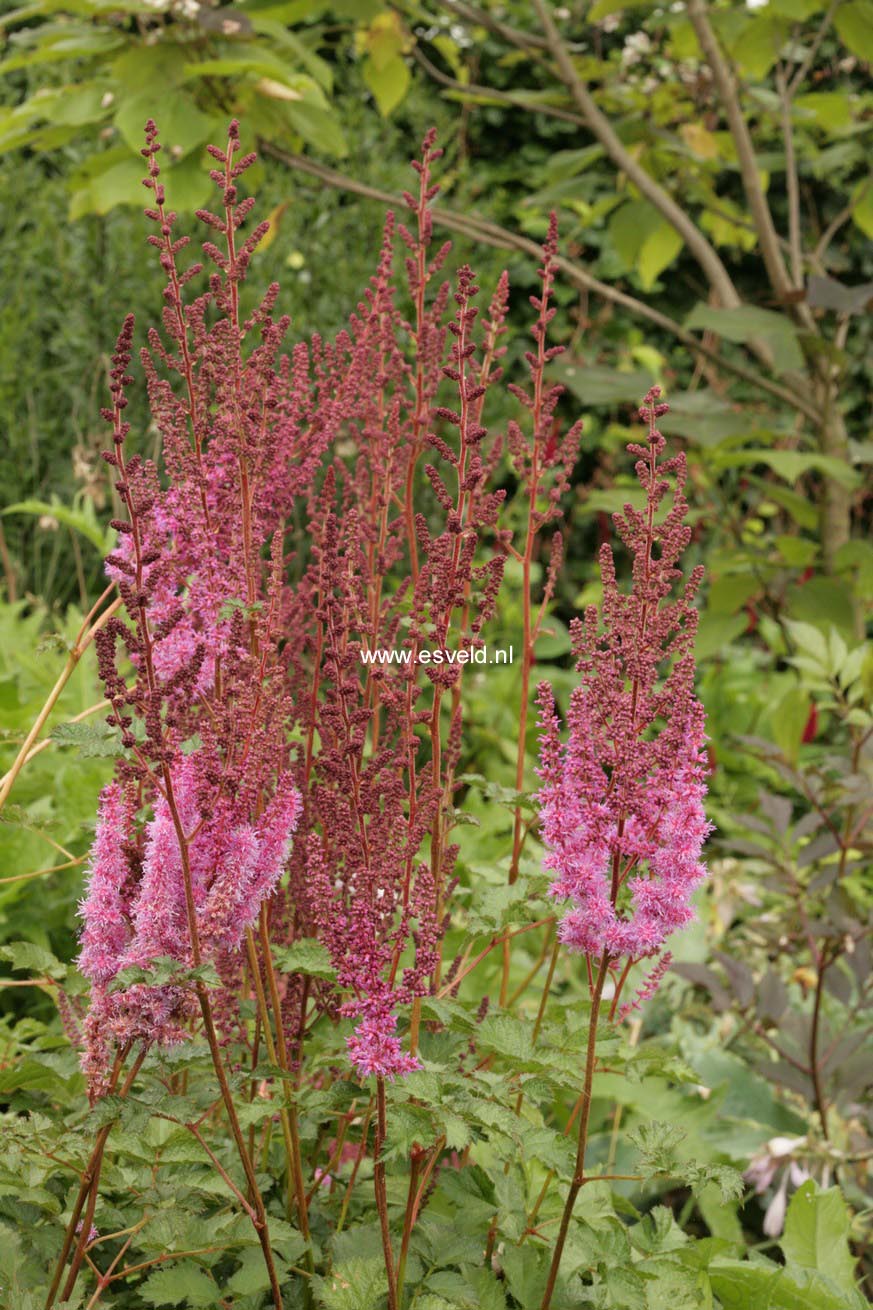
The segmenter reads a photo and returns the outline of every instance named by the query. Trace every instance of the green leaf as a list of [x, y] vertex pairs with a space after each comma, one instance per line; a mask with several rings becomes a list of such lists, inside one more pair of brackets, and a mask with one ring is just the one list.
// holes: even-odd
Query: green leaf
[[868, 0], [851, 0], [851, 3], [840, 5], [836, 12], [834, 22], [838, 35], [846, 47], [866, 62], [873, 62], [873, 4]]
[[774, 538], [774, 545], [788, 565], [794, 568], [805, 568], [813, 563], [818, 554], [818, 547], [816, 543], [805, 538], [781, 534]]
[[[112, 61], [109, 72], [117, 84], [128, 95], [152, 91], [158, 81], [162, 87], [174, 86], [182, 81], [187, 58], [184, 47], [162, 40], [154, 45], [134, 44]], [[144, 119], [140, 126], [140, 132], [144, 125]], [[152, 116], [151, 111], [146, 117]]]
[[371, 57], [365, 62], [363, 73], [365, 83], [374, 96], [379, 110], [383, 117], [388, 117], [406, 96], [411, 81], [410, 73], [405, 61], [401, 55], [396, 55], [379, 67]]
[[507, 1244], [502, 1257], [503, 1268], [511, 1292], [518, 1303], [523, 1306], [535, 1306], [540, 1304], [544, 1290], [547, 1272], [546, 1254], [542, 1249], [529, 1245], [518, 1246]]
[[765, 13], [751, 17], [739, 38], [731, 47], [733, 58], [742, 70], [754, 79], [764, 78], [778, 58], [780, 50], [790, 29], [789, 21]]
[[52, 731], [51, 738], [63, 746], [75, 746], [83, 757], [113, 757], [119, 754], [121, 747], [117, 732], [106, 724], [91, 724], [82, 722], [59, 723]]
[[171, 1268], [162, 1268], [151, 1274], [144, 1285], [138, 1288], [138, 1295], [151, 1305], [177, 1307], [183, 1305], [212, 1307], [216, 1305], [218, 1290], [214, 1281], [199, 1267], [191, 1263], [174, 1264]]
[[288, 947], [276, 947], [273, 952], [274, 958], [282, 972], [303, 974], [332, 981], [337, 976], [327, 948], [315, 938], [301, 938]]
[[717, 614], [735, 614], [747, 604], [749, 600], [761, 591], [761, 580], [753, 573], [744, 571], [726, 574], [715, 578], [710, 587], [707, 599], [707, 608]]
[[664, 222], [648, 235], [643, 242], [638, 253], [636, 264], [643, 290], [651, 291], [660, 275], [678, 256], [684, 245], [683, 239], [672, 226]]
[[608, 237], [615, 251], [628, 269], [635, 265], [640, 251], [647, 238], [656, 233], [664, 224], [659, 212], [646, 200], [629, 200], [611, 214], [607, 227]]
[[464, 1270], [468, 1285], [473, 1289], [474, 1295], [472, 1303], [479, 1310], [506, 1310], [506, 1298], [501, 1284], [496, 1278], [492, 1269], [484, 1268], [468, 1268]]
[[853, 122], [849, 97], [839, 92], [815, 92], [806, 95], [798, 96], [794, 102], [796, 107], [812, 116], [820, 126], [830, 131], [847, 127]]
[[819, 1271], [848, 1292], [855, 1291], [855, 1262], [849, 1247], [850, 1220], [844, 1199], [837, 1186], [824, 1191], [819, 1190], [813, 1180], [808, 1180], [795, 1193], [788, 1208], [781, 1245], [787, 1261], [792, 1264]]
[[42, 41], [34, 48], [23, 50], [0, 62], [0, 76], [19, 69], [47, 63], [86, 58], [107, 53], [123, 44], [123, 38], [107, 31], [101, 31], [95, 27], [70, 24], [64, 25], [63, 36], [56, 31], [43, 37]]
[[270, 1279], [260, 1247], [246, 1251], [243, 1255], [240, 1265], [231, 1277], [226, 1286], [226, 1290], [241, 1296], [251, 1295], [270, 1289]]
[[535, 1054], [529, 1025], [509, 1015], [489, 1015], [479, 1027], [479, 1044], [485, 1051], [489, 1050], [506, 1058], [517, 1068], [522, 1065], [528, 1065], [534, 1058]]
[[652, 383], [652, 375], [643, 370], [623, 371], [587, 364], [583, 361], [557, 359], [551, 367], [556, 377], [587, 405], [609, 405], [619, 402], [638, 404]]
[[67, 966], [57, 959], [53, 953], [45, 948], [29, 941], [14, 941], [0, 947], [0, 958], [10, 961], [13, 970], [25, 970], [55, 979], [63, 979], [67, 972]]
[[341, 128], [332, 113], [314, 104], [299, 102], [282, 105], [285, 116], [295, 132], [299, 133], [305, 142], [319, 151], [338, 157], [344, 157], [349, 150]]
[[322, 89], [329, 94], [333, 86], [333, 71], [331, 65], [315, 53], [282, 22], [278, 21], [267, 12], [252, 12], [249, 16], [254, 30], [267, 36], [273, 43], [284, 47], [311, 75]]
[[[103, 555], [110, 550], [114, 539], [114, 533], [108, 530], [104, 530], [97, 520], [95, 509], [92, 501], [77, 497], [72, 506], [65, 504], [54, 494], [49, 503], [35, 498], [16, 502], [3, 509], [2, 514], [23, 513], [53, 519], [78, 532], [91, 542]], [[138, 165], [138, 172], [141, 176], [142, 169]]]
[[[161, 159], [177, 160], [189, 154], [195, 147], [206, 143], [214, 132], [215, 120], [199, 110], [192, 97], [179, 90], [171, 90], [163, 86], [160, 96], [156, 97], [154, 87], [122, 100], [115, 116], [115, 124], [124, 141], [137, 156], [144, 143], [144, 124], [150, 117], [155, 119], [164, 153]], [[143, 163], [138, 159], [138, 168], [143, 171]]]
[[829, 623], [848, 636], [854, 635], [854, 612], [851, 589], [837, 578], [813, 577], [807, 581], [790, 587], [786, 596], [788, 616], [793, 619], [804, 620], [813, 623]]
[[203, 982], [208, 987], [216, 988], [223, 985], [212, 961], [207, 961], [195, 967], [187, 967], [171, 956], [159, 956], [152, 960], [147, 967], [137, 966], [130, 966], [120, 971], [109, 983], [109, 991], [123, 990], [134, 985], [163, 986], [170, 984], [181, 985], [187, 982]]
[[873, 238], [873, 174], [856, 188], [853, 199], [852, 217], [855, 224], [866, 236]]
[[789, 513], [799, 527], [812, 531], [818, 526], [818, 513], [816, 505], [807, 497], [754, 476], [750, 480], [758, 487], [765, 490], [769, 500], [774, 501]]
[[847, 1300], [845, 1293], [821, 1276], [804, 1276], [804, 1271], [798, 1271], [797, 1277], [782, 1267], [772, 1265], [720, 1260], [709, 1267], [709, 1276], [713, 1290], [718, 1297], [724, 1310], [849, 1310], [860, 1303], [855, 1299]]
[[744, 614], [728, 615], [706, 611], [701, 615], [695, 645], [695, 649], [698, 660], [704, 660], [725, 653], [728, 647], [744, 633], [748, 626], [748, 616]]
[[722, 310], [699, 302], [686, 321], [685, 327], [690, 330], [709, 330], [730, 341], [742, 344], [750, 338], [758, 337], [766, 341], [773, 351], [775, 370], [779, 373], [800, 369], [804, 363], [795, 327], [785, 315], [753, 306], [745, 306]]
[[790, 687], [778, 701], [769, 709], [768, 718], [772, 739], [783, 752], [788, 760], [794, 764], [797, 760], [803, 734], [809, 719], [811, 701], [809, 696], [799, 687]]
[[44, 109], [45, 117], [52, 123], [79, 127], [105, 119], [109, 111], [109, 107], [102, 104], [108, 88], [105, 83], [93, 82], [66, 86], [59, 88], [57, 101]]
[[143, 162], [131, 155], [126, 146], [118, 146], [91, 158], [70, 174], [71, 197], [70, 218], [76, 219], [90, 213], [105, 214], [117, 206], [142, 206], [144, 192], [141, 184], [144, 173]]
[[387, 1281], [383, 1259], [378, 1258], [351, 1260], [337, 1265], [328, 1276], [314, 1280], [319, 1303], [328, 1310], [374, 1310], [387, 1290]]
[[860, 485], [860, 474], [848, 464], [835, 456], [824, 456], [814, 452], [743, 448], [735, 451], [715, 451], [711, 457], [716, 467], [747, 467], [760, 463], [765, 464], [788, 482], [794, 483], [805, 474], [812, 472], [824, 474], [851, 490]]

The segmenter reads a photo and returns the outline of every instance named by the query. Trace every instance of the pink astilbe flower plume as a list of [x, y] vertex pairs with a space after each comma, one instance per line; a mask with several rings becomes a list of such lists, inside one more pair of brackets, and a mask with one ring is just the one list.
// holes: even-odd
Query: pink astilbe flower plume
[[86, 894], [79, 909], [83, 922], [79, 968], [83, 975], [94, 983], [105, 983], [118, 972], [130, 940], [131, 928], [124, 889], [131, 877], [129, 847], [133, 833], [133, 807], [120, 784], [113, 782], [104, 788], [100, 801], [95, 840], [91, 852]]
[[[153, 329], [141, 357], [152, 415], [162, 438], [163, 469], [125, 450], [131, 425], [125, 420], [135, 324], [129, 316], [119, 337], [110, 372], [111, 405], [102, 412], [113, 429], [113, 448], [103, 455], [115, 472], [124, 515], [113, 522], [119, 543], [106, 562], [124, 605], [124, 617], [114, 616], [97, 635], [98, 664], [124, 754], [102, 801], [83, 916], [81, 969], [93, 986], [83, 1057], [93, 1097], [102, 1093], [113, 1047], [123, 1058], [134, 1044], [166, 1044], [188, 1037], [197, 1011], [193, 989], [186, 983], [125, 985], [124, 970], [148, 970], [164, 956], [185, 970], [209, 961], [233, 987], [240, 981], [234, 958], [282, 876], [300, 807], [285, 738], [291, 703], [282, 674], [282, 624], [285, 618], [283, 534], [274, 488], [298, 495], [329, 440], [334, 409], [327, 403], [318, 422], [312, 419], [314, 401], [331, 387], [327, 376], [312, 380], [305, 357], [293, 369], [278, 356], [288, 321], [271, 317], [279, 289], [273, 286], [247, 320], [241, 319], [239, 289], [264, 224], [242, 240], [237, 233], [252, 204], [238, 197], [238, 182], [252, 157], [239, 158], [239, 127], [231, 123], [226, 149], [211, 148], [221, 213], [199, 215], [225, 247], [208, 240], [203, 251], [216, 267], [205, 292], [189, 302], [184, 289], [203, 266], [178, 267], [189, 238], [174, 237], [175, 216], [166, 206], [155, 125], [147, 124], [144, 154], [152, 206], [146, 212], [156, 231], [149, 237], [167, 277], [162, 335]], [[134, 669], [132, 681], [119, 666], [119, 646]], [[220, 1008], [232, 1028], [234, 1006], [227, 997]]]
[[[555, 875], [551, 894], [566, 904], [558, 934], [569, 949], [623, 966], [622, 985], [631, 964], [661, 952], [669, 935], [693, 919], [691, 896], [705, 873], [700, 854], [710, 828], [704, 813], [706, 764], [704, 710], [694, 694], [694, 640], [698, 618], [693, 602], [703, 571], [696, 567], [685, 581], [677, 564], [690, 539], [684, 490], [686, 470], [684, 453], [662, 461], [665, 442], [655, 423], [668, 407], [658, 402], [660, 388], [651, 388], [639, 413], [649, 429], [646, 445], [629, 445], [647, 502], [641, 512], [628, 505], [613, 520], [633, 560], [630, 591], [619, 590], [612, 551], [606, 544], [599, 555], [604, 589], [602, 609], [593, 606], [571, 626], [580, 682], [572, 692], [567, 715], [568, 739], [563, 743], [551, 686], [539, 687], [542, 729], [539, 803], [547, 866]], [[670, 961], [665, 955], [648, 975], [633, 1006], [653, 993]], [[673, 482], [672, 502], [665, 515], [659, 512]]]

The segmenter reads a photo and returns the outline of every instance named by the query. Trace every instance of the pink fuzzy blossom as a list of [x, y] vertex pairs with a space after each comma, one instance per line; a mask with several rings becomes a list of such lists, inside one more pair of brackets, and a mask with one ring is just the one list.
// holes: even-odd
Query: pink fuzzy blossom
[[218, 269], [200, 295], [190, 300], [184, 288], [203, 266], [179, 267], [188, 238], [174, 235], [175, 216], [166, 206], [155, 125], [148, 123], [144, 153], [153, 205], [145, 212], [155, 229], [149, 237], [167, 277], [162, 334], [153, 329], [141, 355], [152, 417], [161, 437], [163, 467], [127, 450], [127, 409], [135, 323], [127, 316], [109, 369], [111, 405], [101, 412], [112, 427], [112, 448], [103, 455], [114, 474], [124, 516], [112, 521], [119, 543], [105, 563], [124, 605], [96, 634], [98, 666], [124, 753], [117, 763], [117, 780], [103, 795], [83, 916], [81, 966], [93, 989], [83, 1035], [83, 1062], [93, 1099], [110, 1086], [113, 1052], [123, 1060], [134, 1044], [167, 1045], [190, 1037], [197, 1011], [190, 981], [129, 984], [123, 972], [168, 957], [183, 970], [209, 962], [219, 973], [223, 1033], [238, 1022], [239, 947], [281, 879], [300, 808], [286, 736], [291, 703], [283, 675], [287, 606], [280, 499], [287, 494], [293, 501], [306, 486], [331, 437], [335, 411], [328, 400], [315, 415], [333, 380], [310, 374], [308, 357], [295, 356], [294, 368], [280, 353], [288, 320], [271, 318], [279, 288], [271, 287], [247, 320], [241, 321], [238, 289], [264, 224], [240, 240], [235, 235], [253, 202], [239, 198], [236, 184], [252, 158], [238, 159], [239, 127], [231, 123], [226, 151], [211, 147], [224, 217], [205, 215], [209, 227], [223, 233], [226, 256], [210, 241], [203, 248]]
[[81, 937], [80, 969], [83, 975], [94, 983], [105, 983], [117, 973], [131, 935], [131, 931], [125, 903], [124, 888], [130, 873], [126, 848], [131, 838], [132, 816], [131, 807], [120, 785], [114, 782], [105, 787], [101, 795], [95, 841], [92, 848], [86, 895], [81, 904], [80, 914], [84, 921]]
[[[550, 892], [567, 905], [559, 927], [560, 938], [572, 951], [629, 963], [658, 954], [669, 936], [693, 918], [691, 896], [706, 872], [700, 854], [710, 828], [703, 810], [706, 768], [704, 711], [693, 690], [697, 612], [692, 602], [702, 575], [698, 568], [683, 582], [677, 563], [690, 538], [686, 517], [684, 454], [659, 462], [665, 443], [655, 423], [668, 407], [657, 403], [659, 388], [651, 389], [639, 414], [649, 425], [646, 446], [630, 445], [647, 502], [641, 512], [628, 505], [614, 517], [618, 532], [633, 557], [632, 585], [627, 594], [619, 590], [611, 548], [604, 545], [600, 558], [603, 586], [602, 610], [592, 607], [572, 627], [580, 683], [572, 692], [567, 716], [568, 740], [562, 744], [552, 689], [545, 683], [539, 689], [542, 730], [539, 798], [546, 867], [556, 874]], [[633, 1006], [653, 993], [668, 963], [666, 956], [649, 976]], [[672, 504], [664, 515], [658, 512], [673, 480]]]
[[360, 1077], [373, 1076], [392, 1079], [396, 1076], [404, 1076], [422, 1067], [418, 1058], [402, 1050], [400, 1040], [395, 1034], [398, 1018], [387, 1009], [377, 1009], [375, 1013], [369, 1015], [362, 1020], [355, 1031], [347, 1040], [347, 1049]]

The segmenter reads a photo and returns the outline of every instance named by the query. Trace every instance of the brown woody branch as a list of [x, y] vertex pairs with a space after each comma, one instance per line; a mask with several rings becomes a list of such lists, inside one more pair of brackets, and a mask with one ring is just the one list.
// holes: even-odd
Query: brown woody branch
[[[800, 391], [782, 386], [765, 375], [736, 361], [722, 357], [718, 350], [707, 345], [674, 319], [630, 295], [594, 277], [577, 264], [563, 256], [558, 256], [557, 263], [568, 282], [611, 303], [621, 307], [672, 335], [691, 352], [717, 363], [719, 367], [803, 414], [815, 424], [821, 421], [817, 407]], [[401, 211], [406, 207], [402, 197], [347, 176], [324, 166], [309, 158], [285, 150], [271, 142], [259, 142], [262, 153], [333, 188], [352, 193]], [[441, 207], [431, 209], [434, 223], [476, 241], [500, 248], [517, 250], [538, 261], [543, 252], [536, 242], [497, 224]]]
[[682, 238], [705, 274], [723, 308], [739, 308], [741, 299], [721, 259], [713, 246], [686, 212], [673, 198], [633, 157], [621, 141], [612, 124], [597, 105], [591, 93], [575, 67], [566, 44], [560, 36], [546, 0], [533, 0], [560, 77], [578, 108], [592, 134], [603, 146], [615, 165], [650, 202]]

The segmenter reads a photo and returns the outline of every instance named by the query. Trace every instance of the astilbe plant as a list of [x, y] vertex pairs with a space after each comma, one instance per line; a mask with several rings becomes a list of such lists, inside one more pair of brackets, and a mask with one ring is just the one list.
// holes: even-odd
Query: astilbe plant
[[[309, 923], [329, 948], [346, 998], [339, 1010], [357, 1021], [346, 1046], [359, 1077], [376, 1079], [375, 1180], [391, 1306], [398, 1296], [384, 1188], [385, 1082], [418, 1067], [419, 1000], [437, 984], [457, 847], [450, 839], [450, 813], [461, 749], [460, 664], [420, 662], [422, 651], [467, 653], [482, 643], [481, 630], [494, 610], [506, 554], [506, 536], [497, 525], [503, 494], [486, 487], [500, 450], [497, 440], [484, 452], [483, 400], [496, 379], [509, 284], [501, 277], [479, 341], [474, 273], [466, 266], [457, 273], [454, 316], [443, 324], [450, 293], [448, 282], [426, 295], [449, 251], [445, 245], [431, 256], [431, 166], [440, 155], [429, 133], [417, 168], [419, 195], [406, 195], [418, 229], [396, 228], [409, 253], [405, 263], [414, 321], [404, 322], [395, 306], [391, 272], [396, 220], [388, 216], [379, 270], [351, 325], [350, 376], [362, 380], [362, 393], [351, 398], [347, 429], [356, 449], [351, 465], [335, 461], [312, 519], [313, 561], [300, 592], [315, 620], [309, 643], [315, 658], [311, 691], [300, 698], [307, 747], [303, 775], [307, 834], [305, 862], [296, 881], [297, 918]], [[428, 518], [410, 500], [419, 462], [427, 450], [434, 458], [422, 467], [434, 500]], [[398, 1010], [411, 1007], [409, 1049], [397, 1035]], [[447, 388], [455, 392], [455, 404], [433, 404]], [[379, 654], [396, 651], [398, 662], [382, 663]]]
[[[163, 470], [128, 450], [127, 394], [135, 325], [125, 320], [111, 369], [113, 449], [105, 451], [124, 510], [106, 567], [124, 606], [97, 633], [99, 668], [124, 753], [101, 801], [82, 914], [80, 968], [92, 987], [81, 1054], [92, 1102], [129, 1093], [149, 1052], [204, 1036], [246, 1182], [237, 1198], [257, 1229], [276, 1307], [282, 1302], [252, 1150], [240, 1124], [226, 1064], [258, 1066], [260, 1042], [282, 1074], [281, 1119], [290, 1212], [309, 1241], [308, 1214], [294, 1087], [304, 1076], [302, 1043], [321, 1013], [355, 1020], [346, 1053], [358, 1079], [376, 1076], [374, 1176], [391, 1307], [398, 1304], [410, 1232], [408, 1215], [397, 1266], [389, 1232], [384, 1164], [385, 1081], [417, 1069], [421, 998], [438, 988], [458, 848], [451, 835], [462, 748], [461, 656], [476, 649], [495, 606], [512, 538], [499, 521], [504, 494], [490, 487], [505, 443], [484, 424], [484, 401], [501, 372], [509, 287], [504, 273], [480, 326], [475, 275], [465, 265], [452, 283], [438, 280], [450, 246], [431, 250], [435, 133], [425, 137], [409, 228], [388, 216], [378, 269], [347, 330], [281, 354], [289, 320], [273, 318], [278, 286], [244, 319], [239, 290], [266, 223], [240, 236], [254, 202], [238, 197], [238, 182], [254, 156], [242, 156], [235, 122], [224, 149], [210, 147], [220, 204], [198, 214], [213, 234], [202, 248], [214, 271], [178, 264], [188, 238], [177, 237], [160, 178], [156, 127], [148, 123], [145, 150], [152, 243], [167, 277], [162, 333], [152, 329], [141, 355], [152, 416], [162, 438]], [[516, 464], [534, 461], [533, 497], [556, 460], [563, 470], [534, 526], [552, 516], [577, 437], [557, 446], [553, 413], [559, 390], [542, 386], [556, 243], [553, 222], [546, 247], [533, 374], [534, 439], [529, 449], [517, 429], [509, 436]], [[108, 1125], [100, 1129], [73, 1211], [47, 1305], [72, 1292], [92, 1231]], [[276, 969], [273, 950], [314, 934], [324, 942], [336, 967], [336, 987]], [[396, 239], [404, 243], [409, 320], [397, 306]], [[299, 552], [286, 554], [286, 527], [303, 516], [308, 527]], [[456, 658], [427, 664], [418, 657], [435, 649]], [[188, 284], [203, 275], [208, 288], [189, 299]], [[402, 1011], [409, 1025], [406, 1042], [397, 1031]], [[254, 1033], [243, 1002], [255, 1003]], [[394, 646], [396, 663], [376, 658]]]
[[[556, 875], [550, 891], [565, 905], [558, 936], [569, 950], [584, 955], [591, 1003], [576, 1161], [543, 1301], [543, 1310], [549, 1307], [576, 1198], [586, 1180], [585, 1161], [598, 1021], [606, 982], [613, 979], [610, 1018], [616, 1016], [625, 982], [634, 963], [659, 956], [631, 1006], [652, 995], [670, 962], [665, 940], [694, 917], [690, 898], [705, 874], [700, 852], [710, 829], [704, 813], [706, 763], [703, 707], [694, 695], [694, 642], [698, 619], [693, 600], [703, 576], [699, 566], [685, 579], [677, 563], [690, 540], [685, 493], [685, 454], [662, 459], [665, 441], [656, 424], [667, 409], [656, 386], [646, 396], [639, 414], [648, 428], [646, 445], [629, 445], [646, 504], [641, 511], [628, 504], [613, 518], [620, 538], [632, 556], [632, 587], [624, 593], [618, 585], [612, 548], [606, 543], [599, 553], [604, 600], [572, 623], [572, 636], [580, 681], [572, 692], [567, 714], [568, 738], [563, 743], [552, 688], [544, 682], [539, 689], [542, 728], [539, 802], [546, 867]], [[659, 516], [672, 485], [672, 503]]]
[[[535, 657], [535, 647], [555, 591], [563, 557], [563, 539], [559, 530], [552, 532], [545, 581], [538, 607], [534, 602], [531, 578], [536, 554], [542, 540], [543, 529], [561, 518], [563, 497], [568, 490], [582, 432], [581, 419], [562, 432], [556, 412], [564, 387], [547, 381], [546, 366], [565, 351], [563, 345], [548, 345], [548, 329], [558, 310], [553, 302], [558, 256], [557, 216], [552, 212], [538, 275], [541, 293], [528, 298], [537, 316], [531, 328], [536, 349], [524, 351], [531, 382], [528, 388], [512, 383], [507, 387], [525, 412], [527, 433], [517, 420], [509, 421], [507, 437], [513, 468], [523, 490], [522, 502], [525, 513], [524, 534], [521, 551], [513, 549], [513, 555], [521, 564], [522, 606], [521, 668], [515, 786], [520, 795], [525, 783], [531, 680]], [[517, 881], [526, 832], [522, 804], [515, 805], [508, 880], [511, 885]], [[501, 1005], [507, 1002], [511, 954], [509, 939], [504, 943], [500, 998]], [[552, 957], [559, 946], [555, 941]]]
[[[203, 248], [216, 267], [206, 292], [185, 305], [182, 290], [202, 266], [180, 273], [177, 260], [188, 238], [174, 238], [175, 215], [166, 209], [155, 124], [148, 123], [145, 149], [155, 246], [167, 278], [162, 338], [154, 329], [142, 354], [153, 415], [161, 434], [168, 480], [163, 488], [154, 465], [126, 452], [129, 423], [124, 419], [134, 321], [126, 319], [113, 359], [111, 377], [113, 448], [103, 456], [114, 470], [126, 517], [114, 521], [120, 544], [106, 562], [124, 603], [126, 618], [112, 618], [98, 635], [99, 669], [126, 754], [102, 800], [86, 898], [80, 964], [92, 987], [83, 1058], [92, 1100], [118, 1088], [129, 1056], [135, 1061], [122, 1086], [128, 1089], [150, 1046], [183, 1041], [199, 1014], [249, 1190], [248, 1208], [261, 1241], [275, 1302], [281, 1304], [263, 1202], [230, 1091], [205, 966], [215, 970], [232, 1000], [239, 983], [241, 941], [254, 951], [253, 930], [283, 871], [301, 800], [292, 779], [286, 733], [290, 707], [279, 656], [283, 603], [283, 538], [270, 489], [280, 473], [283, 485], [298, 485], [319, 436], [295, 424], [283, 388], [288, 368], [277, 360], [287, 321], [271, 319], [276, 286], [246, 322], [240, 319], [239, 288], [264, 225], [240, 244], [237, 233], [252, 204], [238, 198], [238, 179], [254, 157], [238, 158], [239, 132], [233, 123], [225, 151], [211, 147], [223, 213], [200, 215], [222, 237], [223, 249], [208, 241]], [[88, 1234], [99, 1180], [99, 1153], [73, 1217], [48, 1303], [52, 1303], [83, 1205]], [[163, 956], [183, 975], [159, 985], [125, 979], [125, 969], [149, 970]], [[80, 1235], [63, 1295], [72, 1289], [87, 1239]], [[117, 662], [120, 645], [136, 672], [130, 683]], [[244, 342], [254, 335], [258, 342], [247, 354]]]
[[[556, 533], [540, 608], [533, 609], [532, 568], [541, 531], [558, 517], [579, 442], [578, 423], [562, 435], [556, 412], [561, 389], [546, 383], [558, 238], [553, 219], [544, 248], [528, 388], [509, 388], [530, 417], [503, 435], [488, 428], [484, 406], [502, 371], [509, 289], [505, 273], [480, 321], [473, 270], [440, 281], [449, 246], [432, 249], [434, 133], [425, 138], [408, 228], [389, 214], [377, 270], [348, 327], [331, 343], [316, 337], [282, 353], [289, 320], [273, 317], [277, 286], [245, 317], [239, 290], [266, 224], [240, 236], [253, 204], [237, 194], [246, 167], [234, 122], [225, 149], [211, 148], [219, 211], [200, 210], [212, 272], [178, 264], [187, 238], [177, 237], [160, 178], [156, 128], [148, 124], [145, 150], [153, 244], [167, 278], [162, 333], [152, 330], [141, 356], [151, 413], [162, 438], [163, 469], [128, 451], [133, 320], [125, 320], [111, 367], [112, 466], [124, 511], [107, 569], [124, 605], [97, 632], [99, 670], [124, 752], [101, 801], [82, 914], [80, 966], [92, 989], [80, 1039], [91, 1102], [129, 1095], [148, 1053], [204, 1037], [246, 1186], [239, 1190], [193, 1122], [186, 1123], [257, 1230], [274, 1305], [283, 1304], [256, 1162], [254, 1129], [244, 1134], [229, 1071], [244, 1073], [254, 1094], [264, 1056], [282, 1084], [272, 1110], [280, 1124], [289, 1217], [295, 1216], [313, 1271], [305, 1167], [323, 1182], [339, 1159], [371, 1157], [390, 1310], [400, 1306], [412, 1227], [440, 1164], [445, 1137], [410, 1152], [410, 1190], [398, 1256], [391, 1237], [385, 1164], [387, 1083], [419, 1069], [423, 998], [456, 993], [459, 980], [509, 934], [444, 970], [442, 952], [456, 881], [455, 801], [464, 766], [462, 659], [481, 646], [510, 556], [521, 564], [525, 589], [520, 768], [534, 645], [555, 587], [562, 546]], [[692, 692], [696, 573], [673, 595], [686, 542], [683, 457], [663, 461], [656, 392], [644, 404], [650, 437], [635, 451], [647, 508], [616, 519], [634, 559], [632, 591], [620, 593], [610, 551], [603, 552], [603, 626], [594, 610], [572, 628], [581, 682], [571, 698], [565, 747], [550, 692], [543, 687], [541, 823], [557, 897], [568, 903], [556, 941], [586, 956], [592, 1006], [577, 1162], [544, 1303], [549, 1303], [584, 1165], [598, 1014], [607, 979], [613, 979], [613, 1017], [632, 966], [655, 960], [633, 1006], [652, 993], [668, 963], [665, 938], [690, 916], [688, 897], [702, 874], [703, 714]], [[98, 1131], [72, 1213], [46, 1307], [72, 1292], [91, 1237], [110, 1118]], [[304, 1166], [297, 1106], [306, 1088], [376, 1083], [362, 1119], [352, 1106]], [[307, 1070], [304, 1048], [310, 1029], [324, 1018], [351, 1023], [344, 1066]], [[504, 493], [493, 486], [505, 447], [516, 470], [526, 527], [521, 551], [502, 519]], [[280, 952], [315, 936], [328, 951], [335, 981], [279, 968]], [[516, 808], [509, 881], [516, 879], [524, 834]], [[405, 289], [396, 280], [397, 241], [405, 245]], [[662, 522], [658, 510], [673, 477], [673, 503]], [[360, 1144], [345, 1140], [352, 1122], [360, 1124]], [[191, 297], [187, 285], [201, 276], [207, 287]]]

